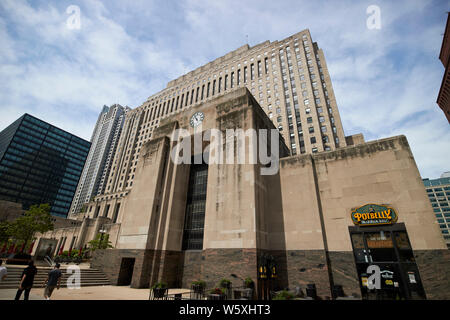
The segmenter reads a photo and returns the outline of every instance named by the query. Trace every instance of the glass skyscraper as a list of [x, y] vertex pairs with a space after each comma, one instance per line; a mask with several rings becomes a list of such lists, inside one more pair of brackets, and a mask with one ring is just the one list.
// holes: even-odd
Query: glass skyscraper
[[25, 114], [0, 133], [0, 199], [21, 203], [24, 209], [28, 209], [31, 205], [45, 203], [51, 204], [51, 215], [66, 217], [68, 212], [84, 165], [90, 148], [90, 142], [80, 138], [34, 117], [29, 114]]
[[450, 185], [450, 172], [445, 172], [447, 173], [442, 174], [440, 178], [436, 179], [423, 179], [424, 184], [426, 188], [427, 193], [430, 200], [438, 223], [442, 234], [444, 238], [448, 248], [450, 249]]

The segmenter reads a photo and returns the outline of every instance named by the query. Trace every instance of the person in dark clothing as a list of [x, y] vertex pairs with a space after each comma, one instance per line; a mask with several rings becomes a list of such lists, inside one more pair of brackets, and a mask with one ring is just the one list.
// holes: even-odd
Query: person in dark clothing
[[62, 275], [62, 273], [60, 269], [60, 265], [61, 264], [57, 263], [52, 271], [50, 271], [46, 280], [44, 283], [45, 288], [44, 295], [45, 299], [50, 300], [50, 298], [55, 287], [60, 288], [60, 283]]
[[28, 300], [30, 291], [33, 286], [34, 278], [37, 273], [37, 269], [34, 265], [34, 262], [31, 260], [28, 265], [24, 270], [22, 274], [20, 283], [16, 295], [15, 300], [20, 300], [21, 295], [23, 291], [25, 291], [24, 298], [24, 300]]

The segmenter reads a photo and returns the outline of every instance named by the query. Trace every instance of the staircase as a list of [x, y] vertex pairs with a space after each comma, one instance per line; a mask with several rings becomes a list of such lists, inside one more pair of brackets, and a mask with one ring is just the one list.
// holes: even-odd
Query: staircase
[[[84, 268], [80, 270], [80, 287], [93, 286], [99, 286], [110, 285], [109, 281], [103, 273], [96, 269]], [[3, 281], [0, 280], [0, 289], [14, 289], [18, 288], [20, 278], [24, 268], [19, 266], [10, 267], [7, 265], [2, 265], [7, 267], [7, 278]], [[44, 282], [47, 278], [48, 274], [53, 268], [47, 267], [43, 267], [37, 266], [38, 272], [35, 276], [33, 288], [38, 288], [43, 287]], [[67, 273], [67, 270], [65, 266], [61, 266], [60, 270], [62, 271], [61, 288], [66, 287], [67, 285], [67, 280], [69, 277], [74, 275], [74, 273]], [[72, 280], [70, 283], [73, 284]]]

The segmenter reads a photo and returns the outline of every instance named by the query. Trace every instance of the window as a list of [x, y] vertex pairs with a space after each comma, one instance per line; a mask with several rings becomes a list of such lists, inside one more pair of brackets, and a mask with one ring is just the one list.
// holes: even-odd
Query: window
[[204, 222], [207, 186], [208, 168], [208, 164], [191, 164], [186, 207], [185, 216], [185, 222], [183, 236], [183, 250], [201, 250], [203, 247], [203, 240]]
[[310, 140], [311, 144], [315, 144], [316, 142], [316, 138], [315, 137], [311, 137]]

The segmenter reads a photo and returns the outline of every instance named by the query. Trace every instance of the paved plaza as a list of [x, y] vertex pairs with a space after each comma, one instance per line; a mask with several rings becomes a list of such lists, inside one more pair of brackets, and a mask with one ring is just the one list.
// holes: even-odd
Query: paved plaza
[[[92, 287], [82, 287], [79, 289], [69, 289], [65, 287], [58, 290], [55, 289], [51, 298], [53, 300], [149, 300], [150, 289], [136, 289], [125, 286], [94, 286]], [[0, 289], [0, 300], [13, 300], [17, 291], [16, 289]], [[29, 300], [45, 300], [43, 296], [44, 288], [39, 287], [31, 289]], [[189, 289], [169, 289], [169, 294], [173, 294], [187, 292]], [[183, 297], [189, 297], [189, 295], [183, 295]]]

